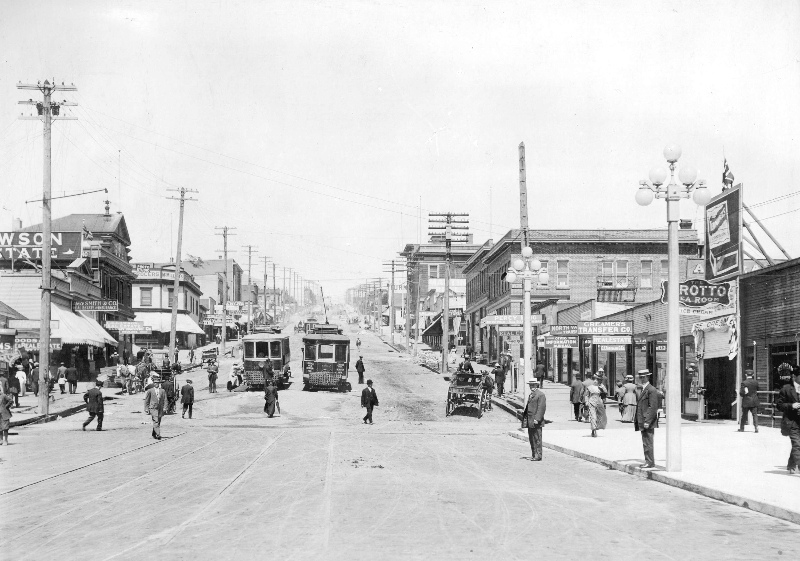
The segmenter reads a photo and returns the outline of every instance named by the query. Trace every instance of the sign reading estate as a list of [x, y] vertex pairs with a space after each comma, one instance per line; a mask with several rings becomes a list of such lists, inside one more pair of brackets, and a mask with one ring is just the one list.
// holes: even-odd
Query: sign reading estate
[[[39, 232], [0, 232], [0, 260], [28, 260], [36, 262], [40, 261], [42, 257], [43, 234]], [[51, 259], [71, 260], [81, 256], [82, 233], [78, 232], [51, 232]]]

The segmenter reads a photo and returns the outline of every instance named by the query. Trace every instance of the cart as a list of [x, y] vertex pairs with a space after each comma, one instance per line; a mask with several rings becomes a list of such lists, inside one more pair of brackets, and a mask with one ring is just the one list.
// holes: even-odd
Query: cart
[[218, 359], [219, 351], [218, 347], [214, 347], [209, 349], [204, 349], [202, 352], [202, 357], [201, 364], [209, 364], [212, 360], [215, 361]]
[[446, 416], [452, 414], [456, 407], [468, 405], [477, 407], [478, 411], [478, 418], [482, 418], [485, 400], [485, 393], [482, 387], [482, 377], [481, 373], [476, 373], [457, 371], [451, 379], [447, 397], [446, 410]]

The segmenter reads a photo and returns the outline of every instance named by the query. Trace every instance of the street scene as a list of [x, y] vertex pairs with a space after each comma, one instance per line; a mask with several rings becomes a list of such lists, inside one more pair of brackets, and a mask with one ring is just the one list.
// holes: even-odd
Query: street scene
[[785, 559], [800, 552], [800, 239], [797, 235], [800, 107], [800, 6], [795, 2], [514, 2], [484, 4], [365, 2], [26, 2], [13, 0], [0, 7], [0, 194], [0, 558], [109, 560], [164, 556], [179, 559]]

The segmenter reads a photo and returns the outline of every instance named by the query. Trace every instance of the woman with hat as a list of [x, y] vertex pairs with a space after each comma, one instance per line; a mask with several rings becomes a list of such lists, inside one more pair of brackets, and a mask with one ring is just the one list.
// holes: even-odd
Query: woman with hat
[[585, 391], [585, 403], [587, 407], [591, 429], [591, 437], [597, 437], [597, 430], [606, 428], [607, 420], [604, 401], [600, 393], [606, 393], [606, 389], [601, 382], [601, 375], [598, 373], [592, 378]]
[[625, 391], [622, 401], [623, 409], [622, 422], [629, 423], [633, 422], [635, 417], [637, 401], [636, 390], [636, 386], [633, 375], [626, 375], [624, 387]]

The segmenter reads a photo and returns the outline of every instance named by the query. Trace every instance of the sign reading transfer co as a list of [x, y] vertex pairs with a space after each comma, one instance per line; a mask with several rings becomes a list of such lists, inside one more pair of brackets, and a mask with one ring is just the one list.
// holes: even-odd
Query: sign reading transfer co
[[[39, 232], [0, 232], [0, 261], [21, 260], [40, 261], [42, 257], [43, 234]], [[51, 258], [56, 259], [71, 260], [81, 256], [82, 233], [78, 232], [51, 232]]]
[[578, 335], [633, 335], [633, 321], [578, 321]]

